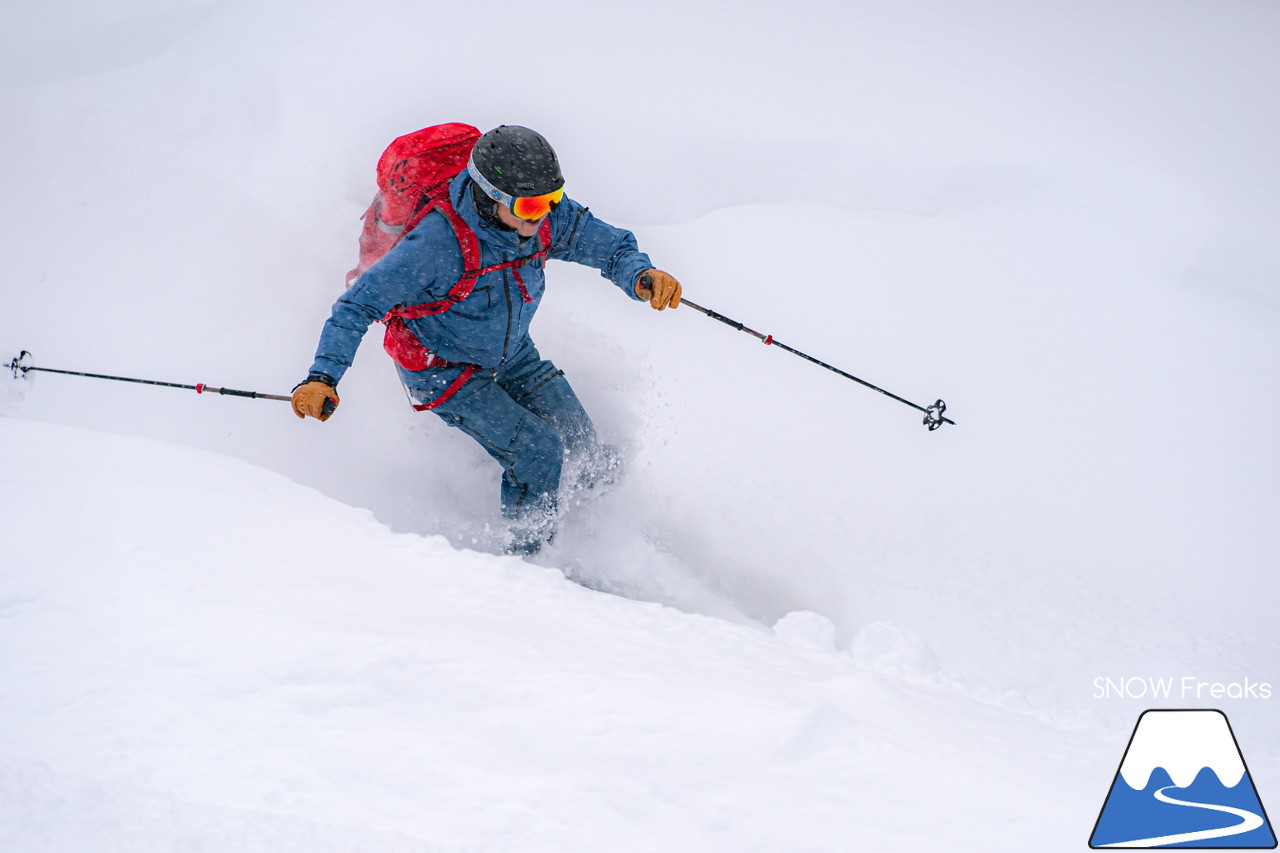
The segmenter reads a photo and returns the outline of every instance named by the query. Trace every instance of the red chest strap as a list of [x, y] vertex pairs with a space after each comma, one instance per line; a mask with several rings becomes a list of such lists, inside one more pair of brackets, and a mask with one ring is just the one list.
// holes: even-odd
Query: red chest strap
[[479, 277], [491, 272], [511, 268], [523, 299], [527, 303], [532, 301], [518, 269], [522, 266], [546, 258], [550, 250], [551, 230], [549, 217], [545, 219], [539, 230], [541, 249], [529, 256], [481, 268], [479, 242], [474, 232], [456, 211], [447, 197], [442, 197], [427, 205], [409, 226], [416, 226], [431, 208], [439, 210], [451, 224], [460, 247], [464, 270], [461, 277], [444, 298], [431, 302], [391, 309], [384, 318], [384, 322], [393, 318], [408, 320], [443, 313], [469, 297]]

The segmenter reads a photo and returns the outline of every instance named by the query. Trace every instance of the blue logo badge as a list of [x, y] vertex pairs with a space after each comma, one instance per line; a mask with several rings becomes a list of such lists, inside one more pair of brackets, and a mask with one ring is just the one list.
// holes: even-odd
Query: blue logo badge
[[1153, 848], [1176, 847], [1251, 849], [1273, 849], [1278, 843], [1225, 714], [1216, 710], [1148, 710], [1140, 716], [1090, 838], [1090, 848]]

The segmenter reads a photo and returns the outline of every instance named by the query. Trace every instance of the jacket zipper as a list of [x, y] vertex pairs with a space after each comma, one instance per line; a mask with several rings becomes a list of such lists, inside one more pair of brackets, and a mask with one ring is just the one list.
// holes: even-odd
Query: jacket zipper
[[[510, 268], [503, 268], [504, 293], [507, 307], [507, 321], [501, 362], [504, 363], [507, 359], [513, 321], [513, 308], [510, 289], [510, 284], [508, 272]], [[502, 259], [505, 264], [508, 260], [508, 255], [504, 251]]]

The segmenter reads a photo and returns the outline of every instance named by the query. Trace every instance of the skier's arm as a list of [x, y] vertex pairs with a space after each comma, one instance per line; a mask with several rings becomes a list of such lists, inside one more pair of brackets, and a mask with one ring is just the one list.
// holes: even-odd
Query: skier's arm
[[391, 307], [410, 301], [409, 287], [426, 287], [433, 277], [422, 263], [421, 245], [415, 232], [354, 282], [334, 304], [322, 330], [315, 357], [306, 379], [295, 388], [292, 397], [293, 409], [299, 418], [310, 416], [323, 421], [328, 419], [339, 403], [336, 386], [349, 367], [369, 325], [383, 317]]
[[309, 377], [322, 377], [335, 387], [350, 366], [368, 326], [385, 315], [385, 310], [379, 310], [377, 301], [372, 300], [364, 276], [355, 282], [332, 306], [331, 312], [322, 329], [314, 360], [309, 372]]
[[613, 226], [595, 217], [588, 209], [566, 196], [551, 215], [553, 233], [550, 257], [575, 262], [598, 269], [603, 277], [611, 281], [632, 299], [639, 300], [643, 297], [636, 290], [640, 275], [654, 267], [648, 255], [640, 251], [634, 234], [627, 230]]
[[313, 363], [308, 378], [321, 378], [335, 387], [350, 366], [361, 341], [369, 326], [384, 317], [389, 310], [397, 305], [409, 303], [424, 290], [428, 289], [434, 277], [424, 260], [426, 255], [418, 232], [414, 232], [351, 285], [334, 304], [322, 330]]

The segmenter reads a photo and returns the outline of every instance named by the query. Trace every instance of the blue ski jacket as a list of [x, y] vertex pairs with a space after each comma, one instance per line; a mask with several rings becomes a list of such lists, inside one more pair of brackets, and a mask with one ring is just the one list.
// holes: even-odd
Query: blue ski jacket
[[[393, 308], [432, 302], [445, 298], [464, 272], [462, 253], [454, 231], [444, 215], [433, 211], [386, 256], [365, 272], [336, 301], [322, 332], [310, 374], [324, 374], [338, 382], [346, 372], [368, 327]], [[495, 369], [531, 345], [528, 329], [545, 289], [545, 263], [537, 259], [519, 270], [530, 301], [526, 301], [509, 268], [481, 275], [468, 298], [444, 312], [406, 321], [409, 327], [430, 351], [446, 361]], [[571, 261], [593, 267], [637, 301], [634, 286], [641, 273], [652, 267], [649, 257], [639, 250], [633, 233], [596, 219], [587, 209], [567, 196], [549, 215], [552, 236], [548, 258]], [[536, 254], [542, 246], [537, 236], [523, 240], [514, 232], [493, 227], [481, 217], [472, 201], [469, 175], [464, 171], [450, 183], [450, 197], [455, 209], [476, 234], [481, 249], [481, 268]]]

